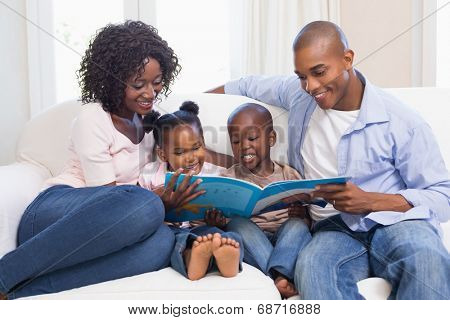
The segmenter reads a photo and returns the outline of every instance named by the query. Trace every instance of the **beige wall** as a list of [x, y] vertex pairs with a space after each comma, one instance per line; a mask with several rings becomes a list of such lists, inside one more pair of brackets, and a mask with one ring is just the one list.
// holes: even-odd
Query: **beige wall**
[[[355, 52], [355, 59], [356, 63], [372, 53], [407, 29], [413, 24], [412, 20], [413, 0], [340, 0], [340, 25], [348, 37], [349, 45]], [[369, 79], [373, 83], [381, 87], [407, 87], [412, 85], [412, 42], [413, 38], [412, 31], [409, 31], [363, 61], [357, 66]]]

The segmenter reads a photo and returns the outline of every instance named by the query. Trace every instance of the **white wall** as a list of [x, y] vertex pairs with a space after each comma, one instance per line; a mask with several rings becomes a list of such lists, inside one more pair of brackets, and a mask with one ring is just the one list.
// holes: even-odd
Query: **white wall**
[[[16, 13], [2, 4], [0, 4], [0, 68], [1, 72], [0, 81], [0, 165], [4, 165], [12, 162], [15, 158], [15, 147], [19, 134], [25, 123], [29, 118], [29, 101], [28, 70], [27, 54], [26, 21]], [[21, 14], [25, 15], [26, 8], [25, 4], [26, 0], [2, 0], [5, 4]]]

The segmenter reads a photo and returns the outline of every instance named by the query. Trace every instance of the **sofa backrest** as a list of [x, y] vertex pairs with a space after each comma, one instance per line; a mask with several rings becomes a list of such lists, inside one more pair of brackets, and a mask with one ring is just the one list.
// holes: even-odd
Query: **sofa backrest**
[[[32, 119], [26, 126], [22, 134], [17, 147], [17, 160], [32, 162], [48, 169], [51, 175], [55, 175], [59, 173], [68, 157], [68, 146], [71, 124], [73, 120], [81, 109], [81, 102], [73, 100], [58, 104]], [[218, 152], [231, 154], [231, 148], [228, 137], [226, 126], [227, 117], [238, 105], [255, 100], [239, 96], [195, 93], [174, 95], [163, 101], [156, 109], [164, 113], [176, 111], [184, 100], [191, 100], [199, 104], [200, 108], [199, 116], [202, 122], [204, 129], [206, 143], [208, 147]], [[387, 90], [417, 110], [430, 124], [438, 140], [440, 147], [448, 168], [450, 167], [450, 145], [447, 140], [450, 136], [450, 126], [448, 122], [450, 111], [450, 89], [428, 88], [404, 88]], [[273, 159], [283, 162], [287, 162], [287, 121], [288, 113], [283, 109], [265, 105], [271, 112], [274, 119], [274, 126], [278, 136], [277, 143], [272, 150]]]

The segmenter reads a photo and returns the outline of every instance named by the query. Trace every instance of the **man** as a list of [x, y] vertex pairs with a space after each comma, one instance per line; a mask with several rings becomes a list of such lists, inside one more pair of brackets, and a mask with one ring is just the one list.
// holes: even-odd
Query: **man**
[[415, 113], [393, 97], [373, 85], [353, 67], [354, 56], [341, 29], [331, 22], [317, 21], [305, 26], [298, 34], [293, 45], [296, 77], [249, 77], [228, 83], [210, 92], [245, 95], [270, 104], [286, 108], [289, 112], [289, 162], [307, 179], [341, 176], [352, 176], [351, 182], [344, 185], [321, 186], [313, 193], [313, 197], [322, 197], [330, 203], [325, 209], [311, 205], [310, 210], [314, 223], [312, 240], [299, 255], [296, 266], [295, 283], [304, 299], [361, 299], [356, 283], [370, 275], [388, 279], [392, 286], [391, 298], [404, 299], [450, 299], [450, 257], [439, 236], [439, 223], [450, 219], [450, 179], [437, 144], [428, 125]]

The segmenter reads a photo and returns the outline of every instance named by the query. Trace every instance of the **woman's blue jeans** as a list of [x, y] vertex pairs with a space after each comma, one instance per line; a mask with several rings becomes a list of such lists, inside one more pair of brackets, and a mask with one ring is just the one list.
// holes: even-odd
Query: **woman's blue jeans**
[[429, 223], [423, 220], [408, 220], [387, 226], [377, 225], [368, 232], [355, 232], [349, 229], [338, 214], [316, 224], [313, 230], [313, 237], [311, 241], [299, 255], [296, 267], [295, 282], [304, 299], [361, 299], [365, 298], [358, 292], [357, 282], [370, 276], [385, 278], [392, 286], [391, 299], [450, 299], [450, 256], [443, 244], [436, 229]]
[[59, 184], [44, 191], [26, 208], [19, 226], [17, 248], [0, 259], [0, 292], [7, 293], [9, 299], [61, 291], [111, 280], [158, 270], [169, 265], [170, 257], [174, 244], [174, 235], [167, 226], [163, 224], [164, 214], [164, 207], [159, 197], [151, 192], [140, 187], [130, 185], [75, 188]]

